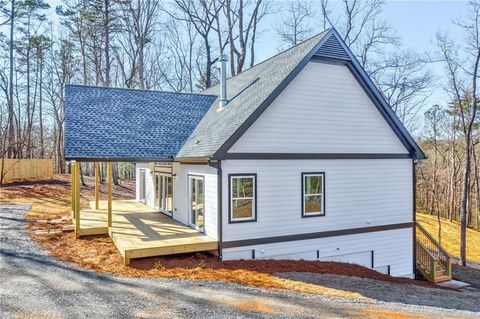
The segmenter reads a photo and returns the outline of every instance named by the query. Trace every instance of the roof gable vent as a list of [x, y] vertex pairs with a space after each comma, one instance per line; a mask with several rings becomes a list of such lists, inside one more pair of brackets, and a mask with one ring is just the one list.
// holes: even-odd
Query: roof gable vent
[[336, 36], [332, 35], [331, 35], [319, 49], [315, 54], [314, 56], [318, 57], [322, 57], [338, 59], [345, 60], [351, 60], [348, 53], [345, 50], [338, 40]]

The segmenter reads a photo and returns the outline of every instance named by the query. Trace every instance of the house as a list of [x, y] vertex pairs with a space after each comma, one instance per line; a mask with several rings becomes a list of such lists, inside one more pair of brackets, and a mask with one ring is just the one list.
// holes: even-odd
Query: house
[[415, 162], [425, 156], [336, 31], [330, 29], [260, 63], [238, 75], [225, 80], [225, 61], [222, 61], [223, 79], [220, 84], [199, 94], [191, 94], [76, 86], [66, 86], [66, 159], [80, 161], [130, 161], [136, 163], [137, 199], [172, 219], [197, 230], [218, 243], [218, 252], [223, 260], [272, 258], [279, 259], [327, 260], [356, 263], [398, 276], [413, 276], [415, 267]]

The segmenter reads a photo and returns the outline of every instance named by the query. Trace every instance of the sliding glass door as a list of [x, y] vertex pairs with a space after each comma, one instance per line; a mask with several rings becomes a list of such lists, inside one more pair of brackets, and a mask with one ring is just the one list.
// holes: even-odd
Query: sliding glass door
[[173, 208], [173, 183], [172, 176], [170, 175], [159, 174], [157, 173], [154, 180], [155, 186], [155, 208], [164, 213], [172, 216]]
[[190, 225], [195, 228], [204, 233], [204, 219], [205, 203], [204, 180], [202, 176], [189, 176], [189, 186], [190, 208]]

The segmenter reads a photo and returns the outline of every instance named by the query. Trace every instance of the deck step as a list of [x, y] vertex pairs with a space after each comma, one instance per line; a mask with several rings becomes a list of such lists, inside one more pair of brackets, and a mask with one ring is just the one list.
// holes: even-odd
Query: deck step
[[435, 281], [437, 283], [448, 281], [452, 279], [451, 276], [447, 275], [439, 275], [441, 276], [436, 276]]

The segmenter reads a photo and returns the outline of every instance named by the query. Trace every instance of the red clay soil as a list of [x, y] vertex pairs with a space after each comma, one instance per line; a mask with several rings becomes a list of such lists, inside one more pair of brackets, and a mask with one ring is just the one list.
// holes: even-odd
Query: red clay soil
[[111, 239], [107, 236], [86, 236], [76, 240], [72, 232], [47, 235], [33, 235], [34, 239], [60, 259], [74, 263], [82, 267], [102, 272], [138, 277], [173, 277], [191, 279], [222, 280], [262, 287], [268, 287], [279, 288], [271, 280], [274, 274], [280, 272], [308, 272], [324, 274], [332, 274], [368, 278], [402, 284], [412, 284], [430, 287], [438, 287], [428, 282], [388, 276], [358, 265], [331, 262], [279, 260], [255, 260], [221, 261], [218, 257], [208, 253], [185, 254], [181, 255], [135, 259], [131, 260], [130, 266], [124, 266], [122, 258]]
[[[111, 239], [107, 236], [89, 236], [76, 239], [72, 232], [43, 235], [31, 235], [35, 240], [58, 258], [95, 271], [135, 277], [159, 277], [227, 281], [247, 285], [266, 288], [288, 289], [304, 292], [328, 294], [338, 296], [363, 297], [356, 292], [342, 291], [330, 288], [276, 277], [274, 274], [280, 272], [307, 272], [362, 277], [402, 284], [412, 284], [430, 287], [438, 287], [423, 281], [391, 277], [357, 265], [330, 262], [277, 260], [220, 261], [218, 257], [210, 254], [189, 254], [164, 257], [133, 259], [130, 266], [123, 265], [123, 260]], [[44, 221], [70, 215], [70, 192], [69, 175], [57, 176], [52, 180], [40, 182], [23, 182], [11, 184], [0, 189], [0, 202], [33, 203], [32, 211], [27, 215], [31, 223], [27, 228], [34, 229], [58, 228], [59, 223], [52, 224]], [[134, 183], [123, 183], [124, 187], [114, 187], [114, 199], [133, 198]], [[82, 189], [82, 204], [86, 206], [93, 197], [93, 180], [86, 178], [87, 186]], [[59, 224], [65, 224], [69, 222], [63, 221]]]
[[252, 260], [222, 261], [216, 256], [205, 253], [198, 253], [164, 257], [136, 259], [131, 260], [131, 267], [140, 270], [148, 270], [153, 268], [160, 263], [165, 269], [182, 268], [197, 268], [200, 262], [204, 263], [203, 267], [212, 269], [247, 270], [269, 274], [284, 272], [307, 272], [323, 274], [330, 274], [359, 277], [387, 281], [400, 284], [413, 284], [431, 287], [434, 286], [427, 282], [389, 276], [367, 268], [358, 265], [333, 262], [316, 261], [294, 260]]
[[[28, 229], [43, 229], [47, 228], [44, 223], [36, 223], [40, 221], [65, 218], [71, 216], [70, 207], [71, 200], [70, 181], [70, 175], [55, 175], [52, 179], [37, 181], [25, 181], [6, 184], [0, 188], [0, 203], [25, 203], [32, 204], [32, 208], [26, 218], [33, 223]], [[135, 185], [135, 181], [120, 181], [120, 185], [114, 185], [113, 190], [113, 199], [131, 199], [135, 197], [134, 189]], [[86, 176], [84, 178], [86, 185], [82, 186], [80, 201], [82, 209], [88, 207], [90, 201], [94, 199], [94, 181], [93, 177]], [[100, 183], [100, 199], [106, 199], [106, 183]], [[55, 225], [64, 225], [69, 222], [63, 222]]]

